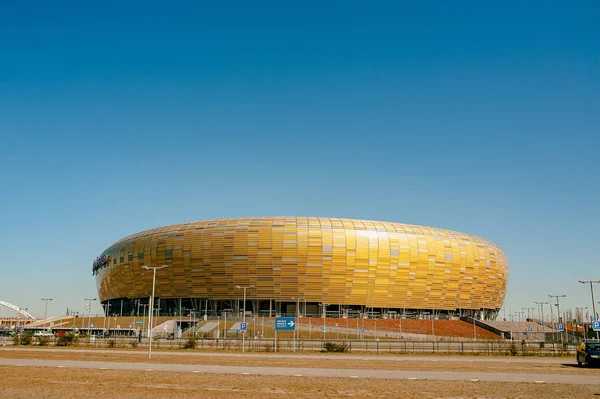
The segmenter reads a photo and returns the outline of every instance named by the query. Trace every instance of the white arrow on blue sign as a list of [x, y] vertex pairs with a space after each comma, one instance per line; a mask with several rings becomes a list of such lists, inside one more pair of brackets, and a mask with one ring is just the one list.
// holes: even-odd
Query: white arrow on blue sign
[[595, 321], [593, 324], [593, 330], [596, 331], [600, 331], [600, 321]]
[[277, 317], [275, 320], [275, 328], [276, 330], [285, 331], [291, 331], [295, 330], [295, 325], [296, 325], [294, 317]]
[[241, 323], [240, 324], [240, 331], [241, 331], [245, 332], [247, 329], [247, 323], [243, 322]]

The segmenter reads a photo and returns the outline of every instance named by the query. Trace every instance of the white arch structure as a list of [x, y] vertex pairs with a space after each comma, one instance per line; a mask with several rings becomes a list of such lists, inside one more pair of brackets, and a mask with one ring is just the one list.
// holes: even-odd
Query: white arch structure
[[35, 319], [35, 318], [24, 310], [20, 308], [19, 307], [3, 301], [0, 301], [0, 305], [4, 306], [11, 309], [15, 311], [19, 314], [29, 319]]

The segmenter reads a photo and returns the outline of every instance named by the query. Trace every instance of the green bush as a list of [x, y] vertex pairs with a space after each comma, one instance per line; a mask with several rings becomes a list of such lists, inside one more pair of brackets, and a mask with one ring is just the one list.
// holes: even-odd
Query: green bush
[[508, 354], [512, 356], [516, 356], [518, 353], [518, 349], [516, 343], [513, 341], [512, 340], [508, 348]]
[[51, 336], [39, 336], [37, 337], [38, 345], [41, 346], [46, 346], [49, 344]]
[[78, 342], [78, 336], [76, 335], [72, 332], [68, 332], [63, 335], [59, 337], [57, 343], [56, 341], [56, 346], [70, 346]]
[[348, 346], [344, 343], [325, 342], [324, 345], [324, 351], [327, 352], [345, 352], [348, 350]]
[[197, 344], [197, 341], [195, 337], [194, 336], [190, 336], [184, 345], [184, 349], [195, 349]]
[[107, 341], [107, 347], [109, 348], [113, 348], [117, 347], [117, 343], [116, 339], [112, 338]]
[[31, 345], [33, 341], [33, 334], [28, 332], [29, 333], [26, 333], [22, 334], [21, 339], [21, 345]]
[[14, 345], [31, 345], [31, 344], [33, 340], [33, 336], [31, 332], [28, 332], [24, 333], [18, 333], [13, 336], [13, 341]]

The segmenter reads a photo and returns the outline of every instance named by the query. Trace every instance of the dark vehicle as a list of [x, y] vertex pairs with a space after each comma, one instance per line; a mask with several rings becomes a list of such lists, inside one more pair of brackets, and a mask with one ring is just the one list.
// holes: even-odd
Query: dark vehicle
[[585, 366], [600, 365], [600, 341], [587, 341], [580, 344], [577, 349], [577, 362], [579, 366]]

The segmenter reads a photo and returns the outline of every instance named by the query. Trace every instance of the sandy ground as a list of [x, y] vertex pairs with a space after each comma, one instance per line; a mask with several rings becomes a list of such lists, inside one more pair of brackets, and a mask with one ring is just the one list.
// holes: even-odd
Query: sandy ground
[[[600, 385], [513, 383], [417, 380], [401, 380], [299, 377], [161, 372], [157, 371], [130, 371], [29, 367], [0, 367], [0, 399], [23, 398], [100, 398], [105, 399], [128, 398], [182, 398], [186, 397], [263, 399], [274, 398], [421, 398], [469, 398], [486, 399], [509, 398], [600, 398]], [[339, 359], [316, 359], [245, 357], [207, 357], [199, 353], [192, 356], [183, 356], [155, 353], [151, 363], [161, 363], [295, 367], [346, 368], [401, 370], [491, 371], [497, 372], [528, 373], [584, 374], [593, 379], [600, 378], [600, 369], [582, 369], [573, 366], [574, 360], [570, 358], [558, 363], [543, 363], [544, 358], [538, 358], [539, 362], [513, 363], [477, 361], [451, 362], [432, 357], [432, 361], [401, 361], [344, 359], [342, 354]], [[105, 361], [149, 362], [145, 352], [133, 354], [57, 352], [39, 351], [32, 352], [16, 349], [0, 351], [0, 358], [98, 360]], [[500, 358], [510, 362], [512, 358]]]
[[126, 398], [130, 399], [145, 398], [238, 398], [253, 399], [286, 398], [302, 399], [331, 398], [451, 398], [455, 399], [464, 398], [491, 399], [508, 398], [517, 399], [542, 398], [546, 399], [561, 398], [597, 398], [600, 394], [600, 388], [596, 386], [579, 385], [473, 382], [390, 380], [360, 380], [344, 378], [329, 378], [225, 375], [158, 372], [95, 370], [11, 367], [0, 367], [0, 395], [3, 399], [24, 398], [54, 399], [63, 398], [96, 398], [109, 399]]

